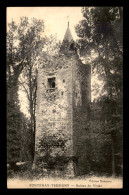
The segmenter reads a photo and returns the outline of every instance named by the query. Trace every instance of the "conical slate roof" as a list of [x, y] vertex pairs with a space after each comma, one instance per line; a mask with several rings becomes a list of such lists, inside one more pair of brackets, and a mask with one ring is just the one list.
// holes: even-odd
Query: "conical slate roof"
[[74, 45], [74, 42], [71, 32], [69, 28], [69, 23], [68, 21], [68, 26], [66, 32], [64, 36], [64, 38], [61, 45], [60, 49], [60, 53], [66, 54], [67, 53], [70, 51], [74, 50], [73, 45], [74, 47], [73, 43]]
[[69, 41], [69, 42], [73, 40], [73, 38], [71, 32], [69, 28], [69, 24], [68, 22], [68, 26], [65, 34], [64, 37], [63, 41]]

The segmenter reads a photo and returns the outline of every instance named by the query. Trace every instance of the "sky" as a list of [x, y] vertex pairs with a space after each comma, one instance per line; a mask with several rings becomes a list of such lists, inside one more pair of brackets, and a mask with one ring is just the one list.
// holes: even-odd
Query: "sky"
[[[43, 33], [43, 34], [48, 36], [52, 34], [55, 35], [56, 33], [58, 39], [61, 41], [62, 41], [68, 25], [68, 21], [69, 19], [69, 24], [70, 30], [72, 34], [74, 40], [78, 39], [78, 38], [75, 32], [75, 28], [74, 28], [83, 18], [81, 11], [82, 7], [7, 7], [7, 23], [11, 22], [13, 18], [13, 20], [17, 23], [19, 22], [20, 17], [27, 16], [25, 17], [32, 18], [34, 17], [38, 19], [43, 19], [45, 24], [45, 30]], [[19, 94], [19, 96], [21, 104], [21, 111], [25, 113], [26, 115], [27, 111], [27, 101], [26, 101], [24, 93], [20, 91]], [[93, 83], [95, 79], [97, 82], [97, 78], [92, 77], [92, 83]], [[91, 93], [92, 101], [94, 98], [92, 94]]]
[[35, 17], [35, 18], [39, 19], [43, 19], [45, 23], [45, 32], [43, 32], [47, 35], [53, 34], [57, 34], [57, 38], [60, 40], [62, 40], [64, 36], [68, 23], [68, 18], [69, 16], [70, 29], [74, 39], [75, 40], [78, 38], [75, 32], [74, 26], [81, 20], [82, 20], [82, 16], [83, 18], [81, 11], [82, 7], [8, 7], [7, 10], [7, 22], [10, 22], [12, 19], [17, 22], [19, 21], [20, 17], [25, 16], [29, 18]]

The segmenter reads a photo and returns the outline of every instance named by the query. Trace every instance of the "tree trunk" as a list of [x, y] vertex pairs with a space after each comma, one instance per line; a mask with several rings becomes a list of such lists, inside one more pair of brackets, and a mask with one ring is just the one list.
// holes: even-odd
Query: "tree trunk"
[[32, 86], [33, 88], [32, 83], [32, 79], [31, 81], [32, 73], [32, 69], [31, 62], [30, 62], [29, 77], [29, 85], [30, 99], [30, 113], [31, 127], [31, 145], [32, 143], [31, 148], [32, 162], [33, 164], [34, 156], [34, 123], [33, 108], [33, 96], [32, 89], [33, 91]]
[[114, 144], [113, 135], [111, 135], [111, 139], [112, 145], [111, 144], [112, 148], [112, 175], [114, 178], [115, 174], [115, 157]]
[[[108, 38], [106, 38], [105, 45], [105, 72], [107, 80], [108, 83], [109, 81], [110, 73], [109, 60], [109, 55], [108, 51], [109, 53], [108, 42]], [[108, 95], [111, 100], [112, 98], [112, 86], [109, 85]]]

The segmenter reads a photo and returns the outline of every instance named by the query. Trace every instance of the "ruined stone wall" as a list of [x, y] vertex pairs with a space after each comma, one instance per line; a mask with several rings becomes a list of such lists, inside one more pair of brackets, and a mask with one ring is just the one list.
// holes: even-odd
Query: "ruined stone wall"
[[[36, 128], [35, 151], [40, 153], [40, 143], [41, 139], [49, 135], [54, 135], [52, 134], [58, 133], [62, 138], [67, 140], [66, 144], [65, 156], [74, 156], [78, 158], [77, 165], [74, 167], [77, 174], [82, 174], [86, 170], [87, 162], [87, 153], [88, 149], [87, 144], [87, 140], [89, 140], [88, 132], [89, 110], [89, 104], [91, 97], [91, 69], [90, 65], [85, 65], [80, 62], [76, 54], [67, 56], [63, 55], [56, 60], [54, 60], [54, 65], [50, 63], [47, 67], [43, 66], [39, 67], [38, 73], [37, 94], [37, 99], [36, 122]], [[48, 82], [48, 78], [55, 78], [55, 89], [49, 89]], [[59, 150], [54, 149], [55, 154]]]
[[[40, 149], [40, 141], [43, 137], [57, 133], [58, 134], [62, 137], [67, 139], [66, 146], [65, 154], [69, 156], [71, 156], [73, 151], [72, 128], [73, 123], [72, 118], [72, 66], [72, 62], [67, 60], [64, 65], [60, 59], [59, 59], [55, 67], [53, 68], [52, 69], [52, 65], [49, 67], [43, 67], [39, 68], [38, 72], [38, 76], [37, 101], [36, 122], [36, 137], [35, 144], [36, 142], [35, 149], [37, 153]], [[48, 78], [52, 78], [50, 77], [55, 77], [55, 89], [49, 89], [48, 84]]]
[[78, 157], [77, 158], [77, 163], [75, 167], [75, 171], [77, 175], [85, 173], [86, 170], [87, 172], [87, 154], [88, 148], [87, 143], [89, 139], [89, 133], [88, 135], [89, 128], [88, 130], [89, 118], [89, 104], [91, 100], [91, 69], [90, 65], [85, 65], [78, 61], [74, 67], [73, 70], [73, 80], [76, 82], [73, 82], [73, 144], [74, 156]]

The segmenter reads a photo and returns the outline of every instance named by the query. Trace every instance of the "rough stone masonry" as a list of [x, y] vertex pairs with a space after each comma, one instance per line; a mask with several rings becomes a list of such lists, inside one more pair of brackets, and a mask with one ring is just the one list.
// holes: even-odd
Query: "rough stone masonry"
[[69, 160], [66, 164], [65, 170], [70, 174], [70, 170], [72, 175], [79, 175], [85, 173], [85, 169], [87, 158], [87, 151], [86, 140], [88, 139], [87, 135], [88, 117], [88, 113], [89, 104], [91, 100], [91, 66], [87, 64], [83, 64], [79, 58], [77, 54], [76, 47], [69, 28], [69, 23], [59, 52], [58, 57], [53, 57], [53, 61], [47, 65], [39, 66], [38, 72], [37, 85], [37, 97], [36, 120], [35, 150], [35, 163], [37, 154], [40, 156], [45, 156], [45, 152], [41, 152], [41, 146], [40, 141], [46, 137], [57, 135], [56, 139], [62, 138], [66, 140], [65, 145], [65, 149], [63, 150], [55, 146], [50, 150], [50, 154], [53, 158], [57, 155], [62, 155], [69, 158]]

